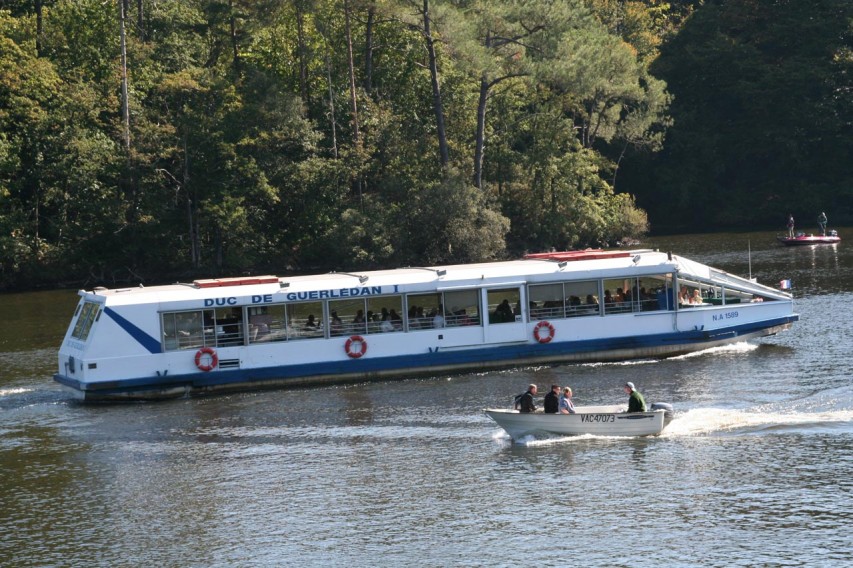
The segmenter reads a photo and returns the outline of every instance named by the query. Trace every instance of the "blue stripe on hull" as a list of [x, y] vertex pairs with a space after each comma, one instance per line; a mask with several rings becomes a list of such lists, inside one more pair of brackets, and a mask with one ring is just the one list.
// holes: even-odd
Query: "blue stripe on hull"
[[609, 338], [574, 342], [529, 343], [497, 345], [474, 349], [445, 349], [394, 357], [370, 358], [296, 365], [285, 365], [251, 369], [230, 369], [179, 375], [167, 375], [93, 383], [89, 384], [60, 374], [53, 376], [56, 381], [75, 390], [84, 392], [85, 399], [164, 398], [197, 392], [300, 385], [418, 375], [511, 367], [517, 365], [588, 361], [622, 360], [635, 358], [672, 356], [750, 337], [769, 334], [798, 320], [798, 315], [711, 331], [696, 330], [675, 333], [630, 337]]

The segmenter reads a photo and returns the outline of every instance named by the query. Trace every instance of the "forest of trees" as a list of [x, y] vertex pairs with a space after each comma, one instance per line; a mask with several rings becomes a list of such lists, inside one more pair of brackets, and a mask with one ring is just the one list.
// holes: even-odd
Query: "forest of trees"
[[814, 213], [823, 207], [833, 219], [853, 213], [851, 165], [853, 3], [848, 0], [737, 0], [179, 0], [0, 0], [0, 289], [148, 282], [206, 276], [340, 270], [499, 259], [533, 251], [607, 245], [654, 230], [689, 230], [774, 223], [789, 211]]

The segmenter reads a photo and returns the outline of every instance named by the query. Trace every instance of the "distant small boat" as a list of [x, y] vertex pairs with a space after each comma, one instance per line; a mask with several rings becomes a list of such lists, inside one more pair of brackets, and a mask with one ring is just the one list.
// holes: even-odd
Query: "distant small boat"
[[563, 435], [579, 435], [588, 434], [606, 436], [646, 436], [660, 434], [672, 416], [672, 408], [670, 404], [658, 403], [651, 406], [650, 412], [627, 413], [623, 405], [576, 407], [576, 414], [521, 413], [516, 410], [502, 409], [486, 409], [485, 413], [510, 435], [513, 441], [537, 433], [545, 433]]
[[799, 233], [794, 237], [789, 237], [777, 236], [777, 240], [785, 246], [799, 246], [825, 244], [836, 244], [841, 242], [841, 238], [837, 235], [837, 231], [831, 230], [825, 235], [807, 235], [803, 233]]

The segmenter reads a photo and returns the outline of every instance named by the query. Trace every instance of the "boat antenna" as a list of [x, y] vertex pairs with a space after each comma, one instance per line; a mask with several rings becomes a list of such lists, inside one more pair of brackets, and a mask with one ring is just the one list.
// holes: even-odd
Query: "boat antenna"
[[748, 240], [748, 256], [749, 276], [749, 280], [752, 281], [751, 264], [751, 242], [749, 238]]

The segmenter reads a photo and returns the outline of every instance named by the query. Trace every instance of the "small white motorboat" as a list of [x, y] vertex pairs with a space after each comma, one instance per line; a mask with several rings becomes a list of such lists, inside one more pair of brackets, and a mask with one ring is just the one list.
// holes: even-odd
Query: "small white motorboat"
[[673, 414], [671, 405], [663, 403], [652, 404], [649, 411], [640, 413], [627, 413], [625, 405], [594, 406], [576, 407], [576, 414], [521, 413], [517, 410], [501, 409], [486, 409], [485, 413], [510, 435], [513, 440], [537, 433], [545, 433], [563, 435], [580, 435], [587, 434], [605, 436], [647, 436], [660, 434]]

